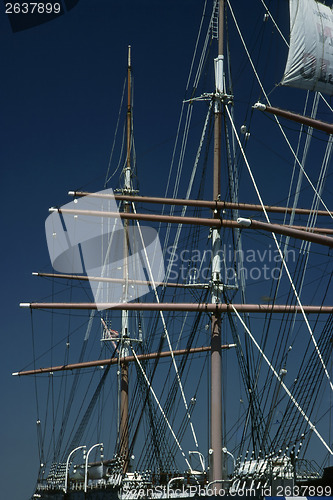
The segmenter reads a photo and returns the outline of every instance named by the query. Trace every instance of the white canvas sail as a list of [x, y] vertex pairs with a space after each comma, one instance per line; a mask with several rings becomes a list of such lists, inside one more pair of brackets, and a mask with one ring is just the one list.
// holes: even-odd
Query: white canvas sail
[[291, 30], [289, 54], [283, 79], [282, 84], [308, 90], [319, 91], [331, 95], [333, 94], [333, 16], [332, 9], [314, 0], [290, 0], [290, 24]]

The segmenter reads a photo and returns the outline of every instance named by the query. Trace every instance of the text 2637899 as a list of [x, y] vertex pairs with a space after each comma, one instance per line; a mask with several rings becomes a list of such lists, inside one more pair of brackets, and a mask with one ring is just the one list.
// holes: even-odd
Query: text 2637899
[[313, 497], [332, 496], [332, 489], [330, 485], [324, 485], [326, 486], [318, 485], [314, 486], [314, 485], [296, 485], [292, 486], [277, 486], [276, 496], [280, 497], [293, 497], [297, 496], [308, 497]]
[[60, 13], [61, 9], [60, 3], [42, 2], [25, 2], [21, 3], [15, 2], [7, 2], [5, 5], [5, 10], [6, 14], [56, 14]]

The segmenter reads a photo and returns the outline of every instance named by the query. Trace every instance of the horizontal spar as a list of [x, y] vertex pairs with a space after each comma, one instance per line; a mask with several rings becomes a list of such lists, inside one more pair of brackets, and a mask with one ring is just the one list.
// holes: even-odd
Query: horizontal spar
[[[50, 208], [49, 212], [56, 212], [66, 214], [101, 217], [112, 218], [119, 218], [129, 220], [139, 220], [151, 222], [160, 222], [171, 223], [188, 224], [201, 225], [209, 227], [221, 227], [221, 221], [218, 219], [191, 217], [174, 216], [153, 214], [145, 214], [118, 212], [95, 211], [91, 210], [83, 210]], [[225, 221], [229, 227], [238, 227], [237, 221]]]
[[249, 219], [239, 218], [237, 221], [231, 220], [207, 218], [188, 217], [148, 214], [142, 214], [96, 211], [84, 210], [66, 209], [50, 208], [50, 212], [56, 212], [66, 214], [101, 217], [116, 218], [131, 220], [139, 220], [153, 222], [159, 222], [185, 224], [190, 224], [221, 228], [222, 227], [241, 228], [239, 227], [263, 230], [268, 232], [280, 234], [307, 241], [319, 244], [333, 248], [333, 238], [323, 235], [304, 230], [282, 225], [265, 223]]
[[[180, 206], [191, 206], [221, 210], [226, 209], [257, 211], [263, 211], [263, 205], [245, 203], [240, 203], [224, 201], [200, 200], [189, 199], [187, 200], [183, 199], [156, 197], [124, 195], [112, 195], [104, 193], [94, 193], [78, 191], [69, 191], [69, 195], [76, 197], [90, 196], [111, 199], [115, 199], [119, 201], [126, 201], [150, 203]], [[268, 205], [264, 205], [264, 209], [268, 212], [277, 213], [293, 213], [307, 215], [311, 214], [315, 212], [310, 209], [274, 206]], [[333, 212], [329, 212], [325, 210], [318, 210], [315, 213], [322, 216], [333, 216]]]
[[[112, 365], [116, 364], [133, 362], [137, 359], [142, 360], [158, 359], [167, 357], [176, 356], [206, 352], [211, 350], [211, 346], [203, 346], [194, 348], [171, 351], [165, 351], [158, 353], [137, 354], [136, 358], [133, 356], [128, 356], [120, 358], [115, 357], [107, 359], [87, 362], [76, 363], [45, 368], [39, 368], [37, 369], [18, 372], [11, 374], [17, 376], [38, 374], [77, 369]], [[236, 344], [221, 345], [221, 349], [229, 349], [236, 346]]]
[[333, 134], [333, 124], [325, 122], [302, 115], [278, 108], [270, 106], [260, 103], [256, 103], [252, 108], [267, 112], [296, 122], [325, 132], [329, 134]]
[[[229, 304], [221, 303], [217, 304], [209, 303], [141, 303], [53, 303], [40, 303], [34, 302], [32, 303], [21, 303], [20, 306], [32, 309], [61, 309], [84, 310], [106, 309], [121, 310], [139, 310], [162, 311], [190, 311], [223, 312], [234, 312], [234, 307], [238, 312], [269, 313], [302, 313], [300, 306], [292, 305], [262, 304]], [[328, 314], [333, 313], [333, 306], [322, 306], [304, 305], [303, 310], [307, 313], [323, 313]]]
[[[291, 226], [284, 226], [277, 224], [271, 224], [258, 221], [251, 219], [247, 219], [239, 218], [237, 223], [241, 226], [245, 228], [249, 228], [266, 231], [277, 234], [280, 234], [304, 241], [309, 241], [313, 243], [316, 243], [333, 248], [333, 238], [322, 234], [318, 234], [313, 232], [307, 231], [304, 229], [295, 228]], [[319, 228], [313, 228], [314, 231]]]
[[[33, 272], [32, 275], [42, 277], [46, 277], [64, 279], [72, 280], [93, 281], [115, 283], [123, 283], [127, 282], [123, 279], [100, 277], [81, 275], [65, 274], [53, 273]], [[156, 284], [151, 281], [138, 280], [134, 280], [128, 279], [127, 284], [148, 285], [152, 287], [156, 286], [180, 288], [188, 288], [191, 286], [187, 284], [178, 283], [164, 282]], [[204, 285], [204, 287], [208, 287], [208, 285]]]

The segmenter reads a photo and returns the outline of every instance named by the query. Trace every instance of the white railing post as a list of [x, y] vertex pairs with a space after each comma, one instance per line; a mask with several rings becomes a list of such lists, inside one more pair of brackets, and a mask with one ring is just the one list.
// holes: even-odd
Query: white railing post
[[87, 453], [86, 457], [85, 466], [85, 476], [84, 489], [85, 493], [87, 491], [88, 473], [88, 460], [90, 452], [95, 448], [99, 446], [103, 447], [103, 443], [97, 443], [91, 447]]
[[76, 448], [69, 453], [66, 463], [65, 481], [64, 492], [67, 493], [68, 479], [69, 466], [69, 462], [71, 457], [77, 450], [82, 449], [86, 449], [86, 447], [87, 446], [83, 445]]
[[167, 484], [167, 499], [169, 499], [169, 494], [170, 484], [174, 481], [178, 480], [182, 480], [185, 478], [182, 476], [180, 477], [175, 477], [169, 480]]

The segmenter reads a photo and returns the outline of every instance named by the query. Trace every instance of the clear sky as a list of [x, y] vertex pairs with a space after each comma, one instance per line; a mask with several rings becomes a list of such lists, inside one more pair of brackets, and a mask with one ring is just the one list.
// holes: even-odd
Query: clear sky
[[27, 500], [33, 492], [38, 468], [34, 390], [32, 380], [14, 378], [10, 375], [31, 361], [31, 332], [29, 311], [19, 309], [19, 302], [30, 301], [40, 298], [38, 278], [31, 277], [31, 273], [49, 265], [44, 226], [49, 207], [70, 201], [66, 191], [74, 189], [98, 190], [102, 188], [106, 174], [126, 71], [128, 45], [132, 44], [132, 58], [135, 86], [135, 134], [138, 164], [141, 171], [141, 183], [147, 181], [144, 193], [163, 195], [165, 178], [160, 172], [154, 188], [150, 182], [152, 169], [169, 163], [190, 60], [202, 9], [202, 1], [176, 0], [160, 1], [142, 0], [80, 0], [76, 7], [59, 18], [29, 30], [13, 33], [1, 3], [0, 13], [1, 119], [0, 169], [2, 190], [1, 203], [3, 277], [1, 291], [2, 302], [1, 353], [1, 475], [3, 479], [0, 496], [16, 500]]
[[[44, 227], [49, 207], [70, 201], [66, 193], [71, 189], [102, 190], [107, 169], [126, 71], [128, 45], [132, 45], [132, 58], [134, 77], [134, 125], [141, 194], [163, 196], [182, 99], [204, 1], [198, 0], [80, 0], [75, 8], [59, 18], [31, 29], [13, 33], [1, 3], [0, 13], [0, 65], [1, 69], [0, 120], [1, 219], [3, 231], [1, 249], [2, 273], [1, 302], [1, 459], [2, 484], [0, 496], [12, 500], [27, 500], [33, 492], [38, 469], [36, 418], [33, 381], [26, 378], [18, 379], [10, 375], [31, 361], [31, 331], [29, 310], [20, 310], [19, 303], [41, 299], [38, 280], [30, 274], [49, 266]], [[249, 6], [253, 3], [243, 0], [238, 6], [242, 19], [251, 27], [253, 13]], [[244, 78], [243, 72], [238, 72], [236, 85]], [[271, 71], [282, 74], [283, 66]], [[276, 191], [275, 203], [280, 200]]]

